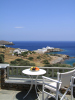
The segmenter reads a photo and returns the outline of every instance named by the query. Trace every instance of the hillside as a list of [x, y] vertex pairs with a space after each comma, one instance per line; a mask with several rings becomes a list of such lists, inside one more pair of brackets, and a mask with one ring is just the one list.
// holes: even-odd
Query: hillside
[[[13, 55], [13, 50], [14, 52], [15, 48], [11, 48], [7, 47], [9, 48], [5, 47], [7, 48], [0, 48], [0, 54], [4, 54], [4, 62], [8, 62], [10, 65], [10, 62], [15, 60], [16, 59], [22, 59], [30, 62], [31, 63], [35, 63], [36, 66], [44, 66], [46, 64], [53, 64], [58, 63], [62, 61], [67, 58], [69, 57], [66, 55], [54, 55], [44, 54], [34, 53], [32, 52], [27, 54], [27, 56], [17, 55]], [[32, 57], [33, 59], [32, 60], [28, 59]]]

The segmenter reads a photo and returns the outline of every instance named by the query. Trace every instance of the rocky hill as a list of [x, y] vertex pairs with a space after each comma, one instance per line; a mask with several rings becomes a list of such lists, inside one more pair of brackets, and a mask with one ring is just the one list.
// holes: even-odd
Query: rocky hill
[[2, 40], [0, 41], [0, 45], [14, 45], [13, 42], [10, 42]]
[[[15, 60], [16, 59], [22, 59], [26, 61], [29, 61], [31, 63], [35, 63], [36, 66], [43, 66], [46, 64], [44, 63], [53, 64], [59, 63], [66, 59], [68, 59], [68, 56], [67, 55], [63, 55], [59, 54], [61, 55], [57, 54], [53, 54], [55, 55], [49, 54], [44, 54], [36, 53], [32, 51], [25, 56], [24, 54], [24, 56], [20, 54], [21, 55], [13, 55], [13, 50], [14, 52], [15, 48], [11, 48], [5, 47], [7, 48], [0, 48], [0, 54], [4, 54], [4, 62], [6, 62], [10, 64], [10, 62]], [[34, 58], [32, 60], [28, 59], [30, 58]]]

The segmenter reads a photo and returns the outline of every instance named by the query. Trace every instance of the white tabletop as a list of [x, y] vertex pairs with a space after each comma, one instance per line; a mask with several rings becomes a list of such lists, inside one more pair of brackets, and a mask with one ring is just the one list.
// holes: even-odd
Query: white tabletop
[[21, 72], [27, 75], [42, 75], [46, 73], [46, 71], [42, 69], [39, 69], [39, 71], [31, 71], [30, 69], [26, 69]]

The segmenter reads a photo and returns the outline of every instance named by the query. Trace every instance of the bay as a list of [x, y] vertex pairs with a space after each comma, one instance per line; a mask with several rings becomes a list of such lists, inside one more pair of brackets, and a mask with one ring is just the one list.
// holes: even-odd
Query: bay
[[[65, 54], [70, 56], [71, 57], [75, 57], [75, 41], [11, 41], [16, 45], [7, 45], [7, 47], [18, 48], [23, 49], [27, 49], [31, 51], [34, 50], [40, 49], [44, 47], [50, 46], [51, 47], [63, 49], [63, 51], [59, 52], [52, 52], [54, 53], [61, 54]], [[75, 58], [71, 58], [73, 59], [64, 60], [66, 61], [62, 62], [68, 64], [73, 65], [74, 61], [75, 63]]]

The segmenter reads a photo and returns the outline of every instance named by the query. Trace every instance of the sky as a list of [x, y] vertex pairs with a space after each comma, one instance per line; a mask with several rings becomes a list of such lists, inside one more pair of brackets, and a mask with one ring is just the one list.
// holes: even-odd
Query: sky
[[75, 41], [75, 0], [0, 0], [0, 40], [13, 41]]

